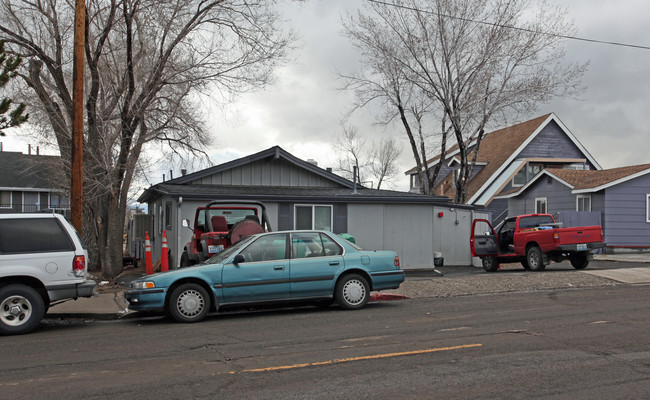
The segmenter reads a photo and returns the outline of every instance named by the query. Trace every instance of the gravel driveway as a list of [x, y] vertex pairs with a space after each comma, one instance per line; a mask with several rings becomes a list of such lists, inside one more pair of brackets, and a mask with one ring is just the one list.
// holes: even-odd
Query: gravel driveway
[[444, 267], [437, 269], [442, 272], [442, 276], [432, 271], [407, 271], [406, 281], [396, 290], [386, 291], [386, 293], [402, 294], [411, 297], [445, 297], [495, 293], [577, 288], [616, 286], [623, 284], [612, 280], [595, 276], [573, 269], [570, 265], [552, 264], [546, 271], [534, 272], [525, 271], [519, 264], [502, 264], [501, 269], [493, 273], [486, 273], [482, 268], [470, 267]]

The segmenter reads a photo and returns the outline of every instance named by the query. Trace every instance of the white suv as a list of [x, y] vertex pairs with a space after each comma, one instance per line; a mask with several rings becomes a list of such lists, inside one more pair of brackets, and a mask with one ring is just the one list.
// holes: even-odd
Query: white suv
[[92, 296], [96, 282], [86, 279], [88, 254], [74, 228], [63, 216], [56, 214], [13, 214], [0, 214], [0, 334], [6, 335], [26, 333], [36, 328], [51, 305], [58, 301]]

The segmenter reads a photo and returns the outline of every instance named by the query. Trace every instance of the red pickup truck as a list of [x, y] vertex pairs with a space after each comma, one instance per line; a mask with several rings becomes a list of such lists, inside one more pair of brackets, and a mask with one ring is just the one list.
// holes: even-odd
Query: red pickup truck
[[507, 263], [520, 262], [526, 270], [541, 271], [552, 261], [560, 262], [568, 258], [575, 269], [583, 269], [587, 267], [591, 258], [591, 250], [605, 247], [602, 226], [573, 227], [561, 228], [560, 224], [556, 223], [552, 215], [544, 214], [530, 214], [507, 218], [495, 232], [488, 220], [481, 219], [474, 220], [470, 242], [472, 257], [481, 257], [483, 268], [490, 273], [498, 270], [501, 263]]

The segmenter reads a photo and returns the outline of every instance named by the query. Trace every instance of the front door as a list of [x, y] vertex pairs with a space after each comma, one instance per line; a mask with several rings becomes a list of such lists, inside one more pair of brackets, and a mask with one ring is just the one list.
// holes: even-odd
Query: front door
[[498, 252], [498, 244], [497, 237], [489, 221], [482, 219], [477, 219], [473, 221], [470, 242], [471, 252], [473, 257], [496, 256]]
[[224, 265], [222, 274], [223, 298], [224, 303], [254, 302], [288, 298], [290, 293], [289, 275], [290, 267], [287, 251], [287, 234], [282, 233], [262, 236], [252, 242], [238, 253], [244, 256], [245, 261], [238, 264], [228, 264]]

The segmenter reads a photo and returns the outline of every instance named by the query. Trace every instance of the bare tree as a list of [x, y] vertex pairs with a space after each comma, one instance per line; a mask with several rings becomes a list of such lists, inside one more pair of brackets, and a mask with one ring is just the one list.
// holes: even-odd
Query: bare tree
[[355, 170], [357, 182], [364, 183], [371, 181], [377, 183], [377, 189], [381, 188], [382, 183], [389, 181], [397, 175], [397, 160], [401, 153], [401, 150], [392, 138], [384, 139], [367, 145], [366, 140], [358, 132], [357, 127], [344, 125], [341, 136], [335, 138], [332, 142], [332, 146], [337, 153], [337, 166], [336, 171], [342, 173], [343, 176], [349, 179], [354, 179]]
[[[121, 249], [124, 221], [129, 191], [139, 159], [146, 149], [202, 154], [211, 137], [206, 133], [198, 101], [206, 94], [216, 93], [227, 102], [230, 95], [263, 86], [270, 80], [273, 69], [283, 58], [293, 35], [279, 29], [273, 2], [249, 0], [176, 0], [163, 2], [156, 0], [87, 0], [85, 57], [86, 61], [84, 163], [84, 233], [93, 243], [91, 257], [101, 268], [107, 277], [113, 277], [122, 270]], [[71, 2], [4, 0], [0, 7], [0, 36], [14, 52], [28, 62], [19, 75], [32, 90], [31, 105], [40, 107], [34, 122], [48, 125], [55, 139], [67, 172], [70, 164], [72, 103], [71, 78], [73, 8]]]
[[[379, 2], [370, 0], [367, 14], [360, 12], [344, 21], [345, 33], [362, 52], [366, 67], [363, 74], [346, 76], [348, 88], [356, 91], [358, 102], [354, 107], [361, 107], [379, 99], [388, 114], [401, 119], [409, 137], [424, 193], [433, 194], [435, 178], [446, 153], [447, 134], [452, 135], [459, 152], [460, 168], [455, 176], [456, 202], [466, 202], [468, 184], [487, 125], [505, 121], [507, 116], [527, 113], [556, 96], [573, 96], [582, 92], [581, 79], [587, 64], [566, 65], [563, 61], [564, 52], [560, 46], [562, 38], [574, 33], [572, 25], [566, 21], [564, 9], [543, 4], [532, 13], [527, 0], [395, 0]], [[440, 129], [429, 129], [429, 137], [440, 136], [438, 170], [430, 171], [425, 157], [427, 142], [423, 121], [438, 121]], [[418, 148], [411, 125], [416, 125], [422, 139]]]
[[367, 166], [364, 153], [365, 139], [361, 137], [356, 127], [343, 125], [341, 136], [333, 138], [332, 146], [337, 152], [337, 164], [336, 171], [342, 173], [343, 176], [351, 180], [356, 179], [359, 183], [363, 182], [362, 175], [365, 179], [364, 171]]
[[383, 182], [392, 180], [399, 172], [397, 168], [397, 160], [401, 154], [401, 150], [393, 138], [381, 139], [377, 144], [372, 146], [370, 156], [371, 162], [369, 166], [370, 173], [377, 179], [377, 189], [380, 189]]

